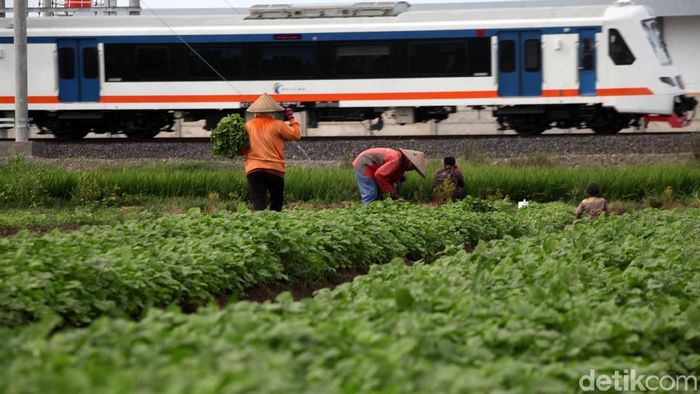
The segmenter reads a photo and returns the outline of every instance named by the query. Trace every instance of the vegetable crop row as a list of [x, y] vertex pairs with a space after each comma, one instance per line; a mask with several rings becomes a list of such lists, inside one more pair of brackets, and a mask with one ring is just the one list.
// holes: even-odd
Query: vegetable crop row
[[8, 335], [0, 344], [0, 392], [110, 393], [187, 392], [345, 393], [392, 392], [444, 393], [579, 393], [579, 379], [594, 369], [599, 375], [635, 369], [637, 374], [690, 375], [700, 368], [700, 209], [681, 212], [650, 211], [577, 224], [556, 232], [540, 232], [537, 236], [480, 243], [471, 255], [461, 251], [429, 265], [405, 266], [402, 261], [373, 268], [368, 275], [332, 290], [321, 291], [312, 299], [294, 303], [288, 293], [278, 297], [278, 303], [255, 304], [243, 302], [186, 316], [177, 311], [151, 311], [142, 322], [103, 318], [86, 329], [58, 333], [49, 340], [43, 339], [51, 324]]
[[[15, 326], [33, 322], [48, 313], [59, 314], [68, 325], [84, 325], [101, 315], [122, 315], [138, 317], [149, 307], [171, 305], [196, 306], [204, 304], [217, 296], [239, 296], [249, 287], [281, 281], [308, 281], [321, 280], [341, 268], [357, 268], [390, 261], [393, 257], [404, 257], [414, 260], [437, 254], [450, 245], [476, 244], [479, 239], [491, 239], [522, 232], [530, 226], [523, 215], [523, 223], [505, 212], [475, 213], [474, 208], [491, 211], [493, 205], [470, 199], [464, 203], [433, 208], [397, 203], [378, 203], [370, 206], [320, 211], [297, 210], [285, 213], [236, 213], [173, 215], [149, 221], [129, 222], [112, 226], [89, 226], [71, 233], [54, 232], [43, 236], [22, 233], [0, 241], [0, 326]], [[564, 218], [570, 218], [570, 207], [560, 207]]]

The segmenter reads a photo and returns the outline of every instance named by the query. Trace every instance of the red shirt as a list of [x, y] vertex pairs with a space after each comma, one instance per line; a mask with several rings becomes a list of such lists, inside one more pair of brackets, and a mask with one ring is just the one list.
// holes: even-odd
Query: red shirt
[[361, 153], [353, 162], [353, 167], [364, 175], [375, 179], [381, 192], [383, 193], [395, 191], [394, 184], [399, 181], [407, 170], [410, 163], [400, 151], [387, 148], [371, 148]]

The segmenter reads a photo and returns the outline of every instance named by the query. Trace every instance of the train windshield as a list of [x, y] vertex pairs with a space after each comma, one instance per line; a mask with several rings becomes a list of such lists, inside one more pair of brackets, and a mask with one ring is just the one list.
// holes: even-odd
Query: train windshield
[[647, 37], [657, 57], [662, 65], [670, 65], [672, 62], [671, 58], [667, 50], [666, 44], [658, 28], [658, 25], [656, 19], [650, 19], [642, 21], [642, 23]]

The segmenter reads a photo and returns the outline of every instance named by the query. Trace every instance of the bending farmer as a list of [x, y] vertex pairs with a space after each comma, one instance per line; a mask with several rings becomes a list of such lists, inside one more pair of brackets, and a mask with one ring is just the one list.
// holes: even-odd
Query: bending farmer
[[406, 171], [416, 170], [421, 176], [425, 177], [425, 157], [423, 152], [401, 149], [397, 150], [386, 148], [372, 148], [361, 153], [353, 162], [356, 181], [360, 192], [362, 204], [366, 204], [378, 199], [380, 193], [390, 193], [392, 198], [397, 199], [398, 195], [397, 185], [401, 180]]

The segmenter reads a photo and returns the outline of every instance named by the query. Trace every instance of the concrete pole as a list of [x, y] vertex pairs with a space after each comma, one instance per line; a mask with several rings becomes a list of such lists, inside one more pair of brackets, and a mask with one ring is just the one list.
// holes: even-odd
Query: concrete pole
[[[141, 0], [129, 0], [129, 7], [136, 7], [140, 9], [141, 8], [140, 1]], [[130, 15], [140, 15], [140, 11], [130, 11]]]
[[14, 44], [15, 66], [15, 122], [16, 142], [28, 142], [29, 133], [28, 116], [28, 98], [27, 45], [27, 0], [15, 0], [13, 9], [14, 25]]

